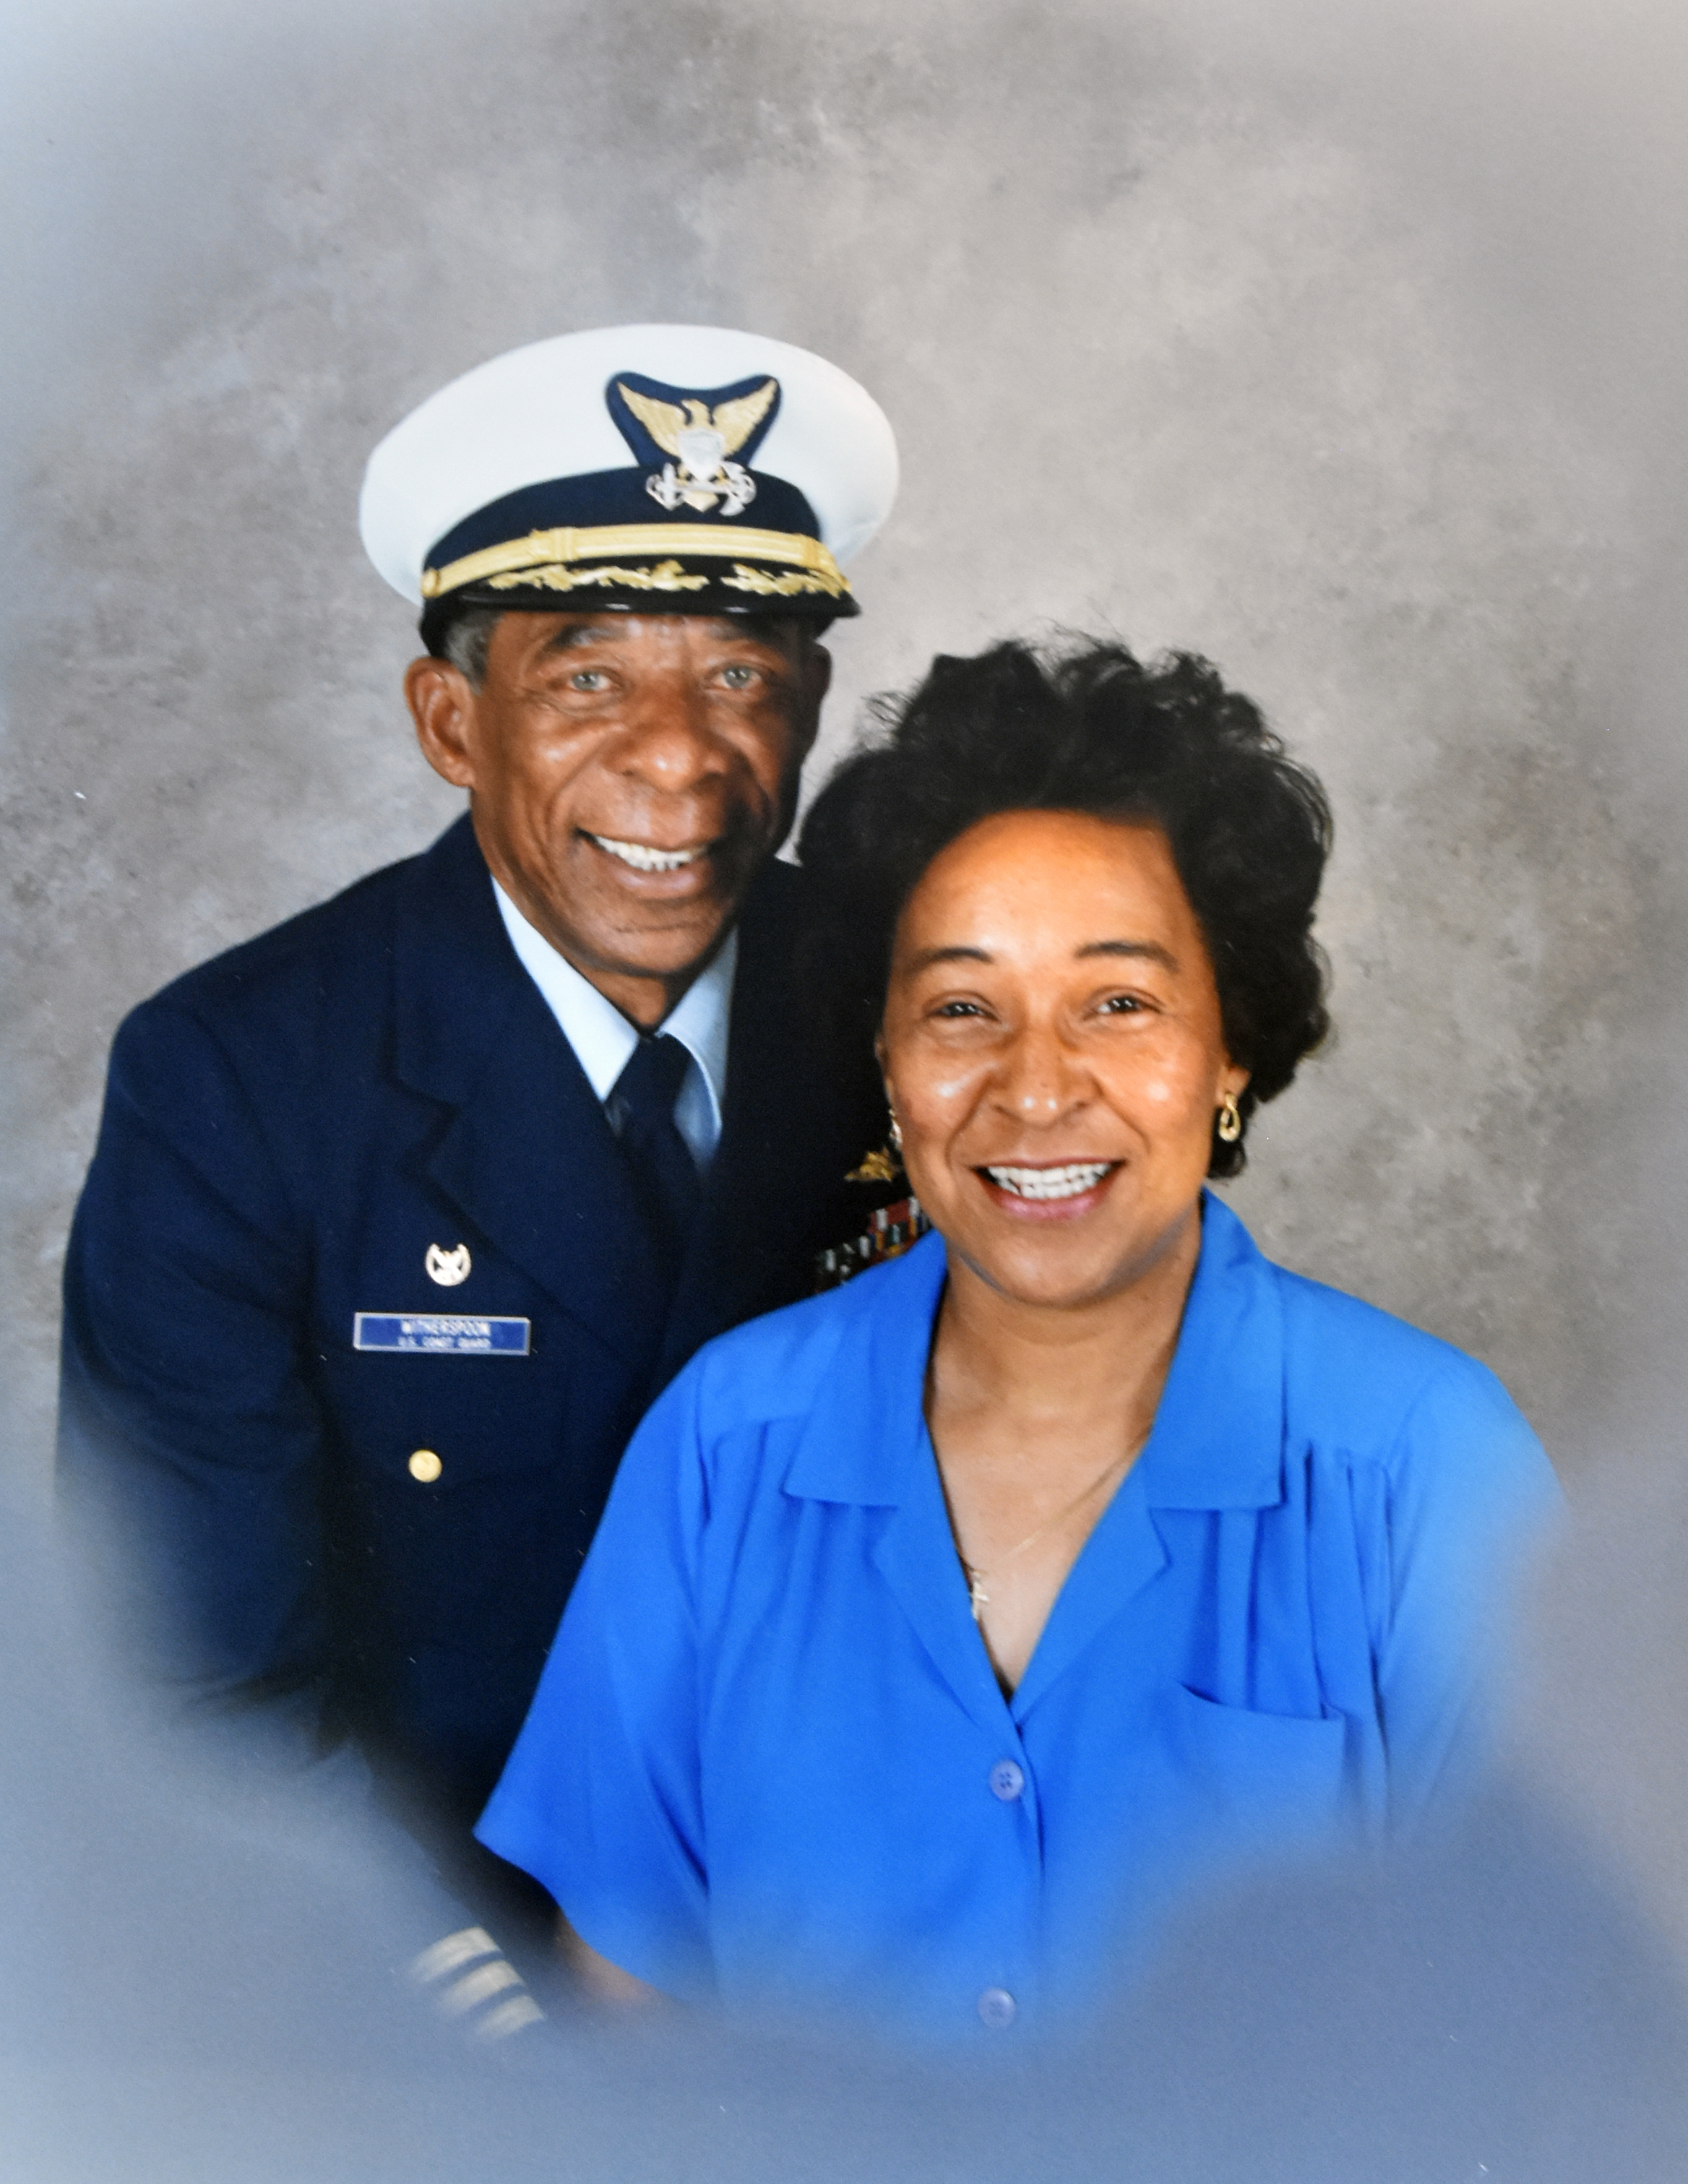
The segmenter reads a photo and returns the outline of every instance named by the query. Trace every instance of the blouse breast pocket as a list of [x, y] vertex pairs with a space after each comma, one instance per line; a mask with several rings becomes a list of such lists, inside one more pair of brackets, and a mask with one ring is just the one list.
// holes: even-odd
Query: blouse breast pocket
[[1220, 1704], [1180, 1684], [1175, 1687], [1167, 1720], [1173, 1765], [1199, 1808], [1228, 1834], [1271, 1845], [1304, 1834], [1324, 1834], [1338, 1825], [1344, 1817], [1345, 1721], [1340, 1714], [1318, 1719], [1279, 1715]]

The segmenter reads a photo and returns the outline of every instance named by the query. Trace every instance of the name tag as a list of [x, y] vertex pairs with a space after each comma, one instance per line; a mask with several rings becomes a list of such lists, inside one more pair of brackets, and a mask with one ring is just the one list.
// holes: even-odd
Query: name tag
[[359, 1351], [430, 1354], [526, 1356], [530, 1351], [531, 1321], [526, 1318], [432, 1314], [400, 1314], [358, 1312], [354, 1316], [354, 1347]]

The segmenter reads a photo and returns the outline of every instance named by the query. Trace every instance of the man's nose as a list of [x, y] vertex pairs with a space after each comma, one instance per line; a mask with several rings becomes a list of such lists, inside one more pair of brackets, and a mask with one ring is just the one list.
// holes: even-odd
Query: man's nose
[[706, 695], [688, 677], [663, 676], [644, 682], [632, 693], [624, 711], [617, 770], [667, 795], [686, 794], [724, 769], [724, 748], [712, 728]]

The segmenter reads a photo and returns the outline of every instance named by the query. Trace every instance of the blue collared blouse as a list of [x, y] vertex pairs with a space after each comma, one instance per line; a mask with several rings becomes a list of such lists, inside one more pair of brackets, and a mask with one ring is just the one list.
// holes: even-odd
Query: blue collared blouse
[[659, 1401], [630, 1446], [524, 1729], [478, 1830], [484, 1842], [544, 1882], [587, 1942], [622, 1968], [674, 1994], [738, 2001], [800, 1996], [962, 2030], [1031, 2021], [1121, 1975], [1178, 1894], [1231, 1861], [1310, 1838], [1377, 1834], [1415, 1816], [1464, 1763], [1496, 1606], [1520, 1547], [1557, 1495], [1533, 1434], [1487, 1368], [1384, 1313], [1267, 1262], [1232, 1213], [1209, 1195], [1199, 1262], [1153, 1433], [1076, 1561], [1012, 1698], [1002, 1695], [973, 1619], [922, 1415], [922, 1384], [946, 1262], [940, 1238], [830, 1294], [749, 1324], [710, 1345]]

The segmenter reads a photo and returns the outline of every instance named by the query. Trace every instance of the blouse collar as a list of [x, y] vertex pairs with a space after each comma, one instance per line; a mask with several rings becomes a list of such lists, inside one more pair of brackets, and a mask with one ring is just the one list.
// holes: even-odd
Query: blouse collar
[[[1201, 1250], [1173, 1362], [1150, 1435], [1133, 1471], [1149, 1506], [1169, 1508], [1261, 1507], [1281, 1500], [1284, 1415], [1283, 1309], [1275, 1273], [1236, 1217], [1210, 1192], [1203, 1192]], [[817, 1390], [784, 1482], [787, 1492], [803, 1497], [858, 1505], [900, 1506], [913, 1494], [929, 1460], [922, 1406], [933, 1326], [948, 1266], [943, 1239], [934, 1234], [886, 1268], [856, 1279], [839, 1295], [840, 1337], [822, 1387]]]

